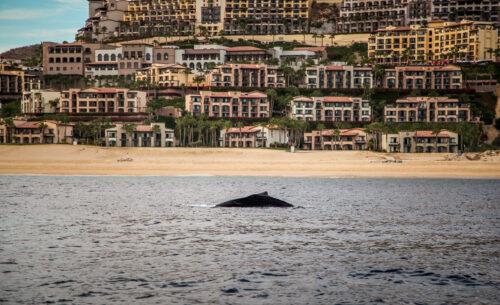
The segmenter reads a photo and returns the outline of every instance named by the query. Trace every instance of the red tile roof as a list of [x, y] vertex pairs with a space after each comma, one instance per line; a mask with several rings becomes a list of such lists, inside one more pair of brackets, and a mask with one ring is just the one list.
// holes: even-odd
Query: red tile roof
[[[416, 131], [413, 137], [422, 138], [436, 137], [436, 136], [432, 131], [426, 130], [424, 131]], [[448, 138], [450, 137], [448, 134], [439, 132], [441, 133], [438, 133], [437, 137], [444, 137]], [[444, 131], [446, 130], [442, 130], [440, 131]]]
[[324, 98], [324, 102], [353, 102], [353, 100], [351, 98], [347, 97], [341, 97], [331, 96], [327, 96], [325, 97]]
[[326, 66], [325, 69], [328, 70], [334, 70], [341, 71], [345, 70], [344, 67], [345, 66]]
[[237, 47], [227, 48], [226, 51], [231, 52], [239, 52], [256, 51], [265, 51], [265, 50], [258, 48], [250, 46], [239, 46]]
[[115, 62], [89, 62], [91, 63], [86, 63], [86, 65], [116, 65], [119, 63]]
[[34, 129], [39, 128], [39, 126], [41, 122], [17, 122], [17, 124], [15, 123], [16, 128], [29, 129]]
[[240, 132], [240, 128], [232, 128], [227, 131], [228, 134], [240, 133], [256, 133], [260, 131], [261, 129], [257, 126], [245, 126], [241, 128], [241, 130]]
[[153, 131], [151, 126], [145, 125], [138, 125], [135, 129], [135, 131], [140, 132], [151, 132]]

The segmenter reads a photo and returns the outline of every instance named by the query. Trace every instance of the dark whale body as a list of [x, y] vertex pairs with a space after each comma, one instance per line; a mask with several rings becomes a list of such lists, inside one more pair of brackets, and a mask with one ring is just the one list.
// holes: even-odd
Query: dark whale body
[[293, 207], [293, 205], [281, 200], [269, 196], [267, 192], [251, 195], [246, 197], [232, 200], [216, 205], [216, 207]]

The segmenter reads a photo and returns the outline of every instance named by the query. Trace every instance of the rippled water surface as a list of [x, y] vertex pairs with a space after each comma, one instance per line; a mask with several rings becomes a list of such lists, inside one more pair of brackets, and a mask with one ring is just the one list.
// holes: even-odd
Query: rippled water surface
[[[188, 177], [79, 177], [0, 176], [0, 303], [13, 304], [113, 304], [367, 304], [378, 303], [401, 304], [500, 304], [500, 181], [475, 180], [329, 179]], [[263, 191], [298, 206], [292, 209], [213, 209], [212, 205], [235, 197]]]

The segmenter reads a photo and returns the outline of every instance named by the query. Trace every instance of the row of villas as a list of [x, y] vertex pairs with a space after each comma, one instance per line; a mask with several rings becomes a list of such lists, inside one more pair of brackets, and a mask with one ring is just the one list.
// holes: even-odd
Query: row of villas
[[361, 128], [353, 128], [351, 129], [337, 129], [315, 130], [304, 134], [304, 138], [303, 149], [308, 150], [366, 150], [370, 149], [369, 143], [378, 145], [378, 147], [372, 147], [382, 151], [391, 152], [418, 153], [453, 153], [458, 152], [458, 134], [448, 130], [441, 130], [436, 133], [427, 130], [419, 131], [401, 131], [397, 133], [382, 133], [379, 137], [380, 141], [374, 141], [375, 135], [366, 131]]
[[34, 121], [32, 122], [24, 120], [13, 120], [13, 126], [10, 127], [5, 124], [0, 125], [0, 144], [8, 143], [25, 144], [47, 144], [68, 143], [72, 143], [74, 138], [73, 135], [73, 124], [69, 123], [65, 123], [48, 120], [38, 122]]
[[342, 0], [339, 12], [340, 19], [337, 23], [337, 33], [346, 33], [371, 32], [389, 26], [401, 27], [416, 24], [427, 24], [435, 20], [442, 20], [452, 22], [459, 22], [464, 19], [476, 21], [487, 21], [496, 26], [500, 26], [500, 0]]
[[43, 74], [48, 75], [79, 75], [93, 79], [97, 77], [122, 76], [134, 75], [136, 71], [146, 69], [156, 65], [169, 65], [176, 64], [189, 68], [194, 72], [198, 74], [208, 69], [210, 65], [222, 65], [228, 63], [245, 61], [252, 62], [262, 62], [274, 58], [280, 61], [286, 59], [293, 58], [292, 67], [299, 68], [306, 60], [311, 59], [317, 63], [327, 57], [326, 48], [322, 47], [301, 48], [285, 51], [279, 46], [268, 50], [249, 46], [237, 47], [229, 47], [218, 45], [196, 45], [191, 49], [180, 49], [176, 46], [156, 46], [151, 44], [139, 42], [125, 42], [118, 45], [113, 45], [98, 43], [88, 43], [80, 42], [61, 44], [44, 41], [43, 46]]

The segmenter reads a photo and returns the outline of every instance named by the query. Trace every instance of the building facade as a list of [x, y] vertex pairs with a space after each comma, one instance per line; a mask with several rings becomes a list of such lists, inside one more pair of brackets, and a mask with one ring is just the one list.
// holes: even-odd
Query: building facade
[[428, 26], [414, 25], [403, 27], [388, 27], [378, 30], [369, 37], [368, 48], [368, 55], [376, 60], [380, 64], [396, 64], [457, 62], [466, 61], [495, 60], [494, 55], [489, 50], [498, 48], [498, 29], [495, 29], [492, 22], [484, 22], [463, 20], [458, 23], [438, 20], [429, 22]]
[[191, 112], [194, 117], [204, 112], [208, 117], [229, 118], [270, 118], [270, 107], [267, 95], [258, 91], [248, 92], [232, 91], [226, 92], [200, 91], [199, 94], [186, 95], [186, 111]]
[[153, 123], [150, 125], [129, 125], [133, 129], [128, 131], [128, 127], [124, 124], [118, 124], [114, 127], [105, 130], [105, 138], [106, 146], [115, 147], [175, 147], [175, 134], [173, 129], [166, 128], [164, 123]]
[[137, 70], [135, 76], [136, 81], [143, 81], [151, 83], [149, 84], [154, 84], [160, 87], [178, 87], [182, 85], [188, 86], [205, 85], [205, 81], [198, 84], [194, 82], [197, 74], [191, 73], [184, 66], [177, 64], [168, 64], [166, 65], [154, 65], [150, 67], [145, 69]]
[[146, 92], [120, 88], [87, 88], [85, 89], [72, 89], [64, 91], [61, 94], [59, 109], [64, 113], [94, 113], [141, 112], [146, 112], [147, 96]]
[[458, 152], [458, 133], [443, 129], [437, 134], [435, 134], [431, 131], [401, 131], [396, 134], [382, 134], [379, 149], [383, 151], [390, 152], [419, 153], [453, 153]]
[[278, 128], [266, 126], [245, 126], [241, 128], [235, 128], [225, 129], [221, 131], [222, 147], [243, 147], [247, 148], [270, 147], [273, 145], [286, 145], [289, 141], [289, 136], [287, 131]]
[[361, 88], [368, 86], [369, 88], [373, 88], [372, 68], [368, 67], [340, 66], [327, 66], [321, 65], [319, 66], [310, 67], [306, 69], [305, 82], [307, 88], [317, 88], [338, 89]]
[[5, 124], [0, 126], [0, 143], [32, 144], [45, 144], [68, 143], [73, 143], [73, 126], [70, 122], [69, 124], [49, 120], [41, 121], [36, 121], [30, 122], [26, 121], [14, 120], [14, 127], [7, 127]]
[[306, 121], [351, 122], [370, 122], [372, 113], [369, 101], [358, 97], [335, 97], [331, 96], [319, 97], [308, 97], [300, 96], [294, 98], [291, 102], [291, 107], [289, 117], [293, 119]]
[[459, 22], [462, 20], [486, 21], [493, 22], [497, 27], [500, 26], [500, 0], [485, 0], [487, 1], [479, 0], [432, 0], [432, 14], [434, 18], [448, 21]]
[[26, 92], [24, 92], [21, 103], [21, 112], [25, 114], [46, 113], [51, 113], [56, 112], [59, 107], [59, 102], [61, 95], [59, 91], [51, 89], [41, 89], [39, 90], [33, 90]]
[[285, 87], [285, 79], [283, 73], [279, 70], [277, 66], [271, 66], [263, 64], [226, 64], [213, 69], [208, 75], [208, 80], [209, 86], [220, 87], [244, 87], [277, 88], [281, 88]]
[[37, 76], [25, 73], [24, 71], [20, 71], [16, 70], [12, 71], [6, 71], [0, 70], [0, 98], [2, 94], [3, 95], [12, 97], [16, 97], [22, 95], [22, 93], [32, 90], [41, 89], [41, 81]]
[[387, 122], [467, 122], [471, 121], [471, 114], [470, 105], [465, 103], [461, 103], [456, 99], [450, 99], [446, 97], [409, 97], [397, 100], [394, 105], [386, 105], [384, 109], [384, 121]]
[[341, 129], [315, 130], [304, 134], [304, 138], [303, 149], [306, 150], [367, 150], [369, 141], [371, 139], [371, 135], [366, 133], [362, 128], [353, 128], [351, 129]]
[[460, 89], [464, 88], [461, 68], [453, 65], [447, 65], [445, 66], [397, 66], [393, 68], [389, 68], [385, 69], [385, 75], [382, 82], [382, 88], [411, 89]]

